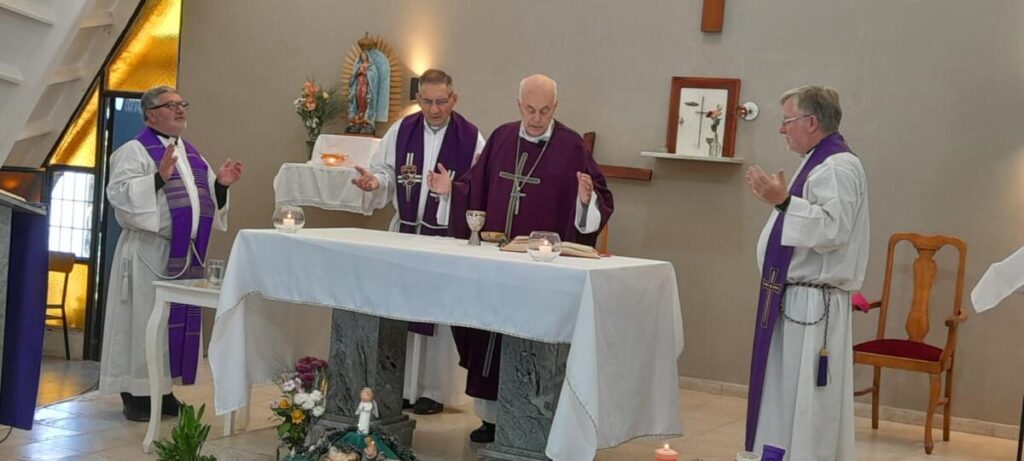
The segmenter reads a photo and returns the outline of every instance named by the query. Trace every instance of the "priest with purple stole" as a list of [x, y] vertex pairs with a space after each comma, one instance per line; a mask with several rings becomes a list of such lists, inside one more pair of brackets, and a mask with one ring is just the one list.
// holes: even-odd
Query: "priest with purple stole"
[[[110, 158], [110, 180], [105, 191], [117, 221], [122, 228], [115, 250], [111, 268], [105, 317], [99, 390], [104, 393], [121, 393], [125, 418], [134, 421], [148, 421], [150, 412], [149, 401], [150, 387], [144, 348], [145, 328], [156, 300], [153, 281], [201, 278], [212, 227], [226, 231], [227, 190], [242, 174], [241, 163], [228, 159], [218, 170], [213, 170], [197, 149], [180, 137], [187, 124], [188, 105], [174, 88], [163, 86], [145, 91], [140, 102], [146, 127], [139, 135], [116, 150]], [[164, 376], [179, 377], [185, 385], [195, 381], [201, 331], [201, 311], [198, 307], [172, 304], [168, 325], [170, 372]], [[178, 403], [171, 393], [171, 379], [164, 378], [160, 388], [164, 391], [163, 414], [177, 415]]]
[[[442, 70], [429, 69], [420, 76], [417, 98], [421, 111], [404, 118], [389, 129], [371, 160], [370, 170], [356, 166], [360, 175], [351, 182], [367, 193], [368, 209], [379, 209], [392, 202], [396, 212], [391, 222], [389, 231], [425, 235], [448, 236], [448, 226], [439, 222], [438, 215], [447, 217], [448, 201], [429, 191], [424, 182], [424, 172], [437, 171], [437, 165], [444, 165], [452, 176], [468, 171], [474, 160], [484, 147], [484, 139], [475, 125], [453, 110], [458, 100], [451, 77]], [[414, 413], [424, 415], [440, 413], [445, 403], [454, 404], [462, 397], [461, 383], [466, 377], [460, 368], [450, 328], [444, 325], [410, 323], [407, 343], [406, 368], [403, 397], [413, 408]]]
[[757, 166], [750, 167], [745, 177], [754, 196], [774, 206], [758, 242], [757, 257], [761, 273], [748, 398], [745, 449], [761, 453], [766, 444], [786, 450], [786, 460], [855, 460], [851, 309], [851, 292], [862, 288], [869, 251], [869, 220], [866, 177], [860, 161], [838, 131], [842, 115], [837, 91], [816, 86], [805, 86], [786, 91], [780, 99], [783, 117], [779, 131], [784, 136], [789, 149], [802, 157], [802, 163], [788, 186], [782, 170], [770, 176]]
[[[492, 133], [480, 158], [470, 171], [454, 182], [442, 166], [439, 173], [427, 175], [431, 191], [451, 198], [450, 228], [453, 236], [464, 238], [470, 235], [464, 216], [467, 210], [481, 210], [487, 213], [483, 230], [503, 232], [510, 238], [536, 231], [556, 231], [562, 240], [592, 245], [613, 212], [612, 195], [601, 172], [584, 145], [580, 135], [553, 118], [557, 104], [557, 86], [555, 80], [543, 75], [533, 75], [520, 81], [518, 104], [522, 120], [501, 125]], [[480, 444], [494, 440], [502, 335], [473, 329], [453, 327], [461, 365], [468, 370], [466, 393], [476, 398], [476, 410], [484, 425], [471, 433], [471, 440]]]

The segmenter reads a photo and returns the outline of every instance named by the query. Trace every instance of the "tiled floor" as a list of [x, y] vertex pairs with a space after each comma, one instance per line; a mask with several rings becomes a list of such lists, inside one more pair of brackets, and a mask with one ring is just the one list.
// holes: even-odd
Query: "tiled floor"
[[44, 406], [73, 397], [95, 388], [99, 377], [99, 362], [77, 360], [71, 361], [65, 360], [62, 355], [60, 358], [44, 356], [41, 368], [40, 385], [36, 406]]
[[[92, 392], [82, 396], [40, 409], [36, 414], [37, 424], [31, 432], [16, 430], [6, 442], [0, 445], [0, 460], [28, 459], [32, 460], [55, 459], [96, 461], [107, 460], [137, 461], [156, 458], [142, 453], [141, 444], [146, 428], [146, 424], [128, 422], [121, 416], [119, 399], [115, 396], [101, 396]], [[637, 440], [598, 453], [597, 460], [652, 460], [655, 447], [667, 442], [680, 452], [680, 461], [700, 460], [731, 460], [742, 443], [744, 427], [745, 400], [690, 391], [680, 391], [680, 413], [684, 423], [685, 436], [665, 441]], [[858, 459], [873, 461], [918, 460], [938, 461], [953, 460], [1011, 460], [1015, 457], [1016, 441], [953, 432], [951, 442], [941, 442], [941, 431], [936, 431], [936, 448], [930, 457], [922, 449], [922, 431], [921, 427], [882, 422], [880, 431], [872, 431], [868, 420], [859, 417], [857, 431]], [[215, 455], [220, 461], [243, 460], [274, 460], [276, 440], [266, 403], [278, 396], [272, 385], [254, 389], [252, 414], [249, 430], [228, 438], [221, 437], [222, 421], [212, 415], [211, 404], [212, 395], [208, 372], [201, 372], [197, 386], [175, 387], [175, 394], [184, 401], [195, 404], [207, 403], [207, 413], [204, 420], [212, 425], [211, 438], [203, 452]], [[433, 416], [415, 417], [417, 421], [414, 448], [422, 460], [474, 460], [477, 446], [467, 443], [468, 433], [479, 424], [469, 407], [460, 407]], [[167, 436], [174, 420], [166, 417], [161, 435]]]

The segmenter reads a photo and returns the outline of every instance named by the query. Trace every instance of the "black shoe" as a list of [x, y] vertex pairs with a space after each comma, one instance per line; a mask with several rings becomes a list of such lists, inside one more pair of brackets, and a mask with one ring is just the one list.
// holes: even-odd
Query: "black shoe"
[[169, 416], [178, 416], [181, 403], [173, 396], [173, 392], [162, 396], [161, 414]]
[[470, 441], [477, 443], [492, 443], [495, 439], [495, 424], [484, 421], [482, 426], [471, 432], [470, 437]]
[[403, 397], [402, 404], [402, 410], [413, 409], [414, 405], [409, 401], [411, 400], [405, 399]]
[[441, 413], [444, 409], [444, 405], [429, 398], [422, 397], [418, 399], [413, 407], [413, 413], [419, 415], [431, 415]]
[[150, 418], [150, 402], [148, 396], [134, 396], [128, 393], [121, 393], [123, 405], [123, 414], [129, 421], [142, 422], [148, 422]]

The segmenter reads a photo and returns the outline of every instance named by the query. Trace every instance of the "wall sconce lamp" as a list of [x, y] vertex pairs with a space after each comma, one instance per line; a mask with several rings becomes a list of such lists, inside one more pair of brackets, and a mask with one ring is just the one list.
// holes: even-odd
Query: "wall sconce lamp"
[[736, 108], [736, 112], [742, 119], [747, 121], [751, 121], [757, 118], [759, 112], [759, 108], [755, 103], [751, 102], [747, 102]]
[[410, 81], [409, 98], [410, 101], [414, 101], [417, 99], [417, 95], [419, 84], [419, 77], [412, 77]]

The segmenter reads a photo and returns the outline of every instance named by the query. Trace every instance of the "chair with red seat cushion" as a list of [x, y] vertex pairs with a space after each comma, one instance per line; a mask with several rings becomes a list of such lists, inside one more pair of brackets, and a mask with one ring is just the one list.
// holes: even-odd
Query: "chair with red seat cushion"
[[[878, 429], [880, 375], [883, 367], [928, 373], [930, 378], [930, 390], [925, 425], [925, 452], [931, 454], [934, 445], [932, 438], [932, 424], [935, 411], [939, 405], [943, 405], [943, 441], [949, 441], [954, 363], [958, 326], [966, 320], [966, 313], [961, 307], [967, 247], [959, 238], [947, 236], [927, 236], [911, 233], [895, 233], [889, 239], [883, 292], [881, 301], [871, 303], [872, 308], [879, 307], [879, 317], [876, 339], [854, 345], [854, 363], [874, 366], [873, 382], [871, 387], [855, 392], [857, 396], [872, 393], [872, 428]], [[929, 330], [929, 312], [931, 305], [931, 293], [937, 271], [934, 254], [946, 245], [955, 248], [959, 256], [955, 290], [952, 302], [952, 314], [944, 320], [947, 328], [946, 342], [942, 348], [923, 342]], [[887, 316], [889, 312], [894, 256], [897, 244], [903, 241], [910, 242], [918, 253], [913, 265], [914, 291], [905, 327], [907, 334], [907, 339], [885, 338]], [[944, 396], [940, 398], [943, 372], [946, 378]]]

